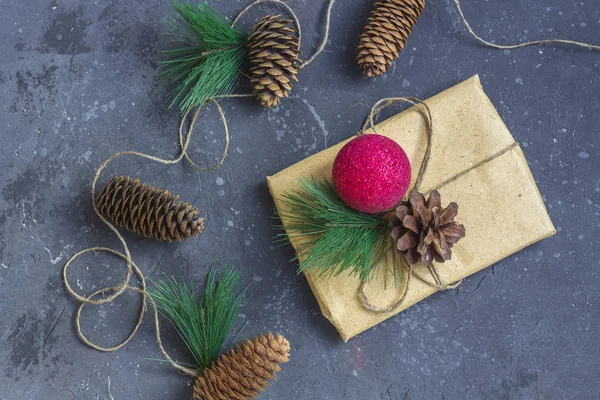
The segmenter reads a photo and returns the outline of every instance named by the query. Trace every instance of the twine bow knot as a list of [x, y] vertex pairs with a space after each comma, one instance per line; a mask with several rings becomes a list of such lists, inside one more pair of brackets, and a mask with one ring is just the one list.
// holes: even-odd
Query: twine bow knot
[[[383, 109], [397, 102], [406, 102], [414, 106], [423, 118], [426, 125], [426, 148], [413, 189], [413, 191], [418, 191], [425, 175], [431, 157], [431, 153], [433, 132], [433, 121], [431, 111], [427, 104], [423, 101], [414, 97], [396, 97], [394, 98], [385, 98], [378, 101], [372, 108], [360, 134], [365, 134], [366, 129], [372, 129], [375, 133], [374, 121]], [[378, 307], [370, 302], [366, 293], [367, 282], [363, 281], [360, 286], [358, 294], [359, 303], [366, 309], [378, 313], [386, 314], [394, 312], [403, 305], [407, 297], [409, 290], [413, 273], [414, 266], [408, 264], [401, 254], [400, 259], [405, 266], [407, 265], [408, 274], [403, 293], [400, 299], [393, 304], [385, 308]], [[460, 178], [469, 172], [480, 167], [497, 158], [517, 146], [518, 142], [514, 142], [503, 149], [439, 184], [430, 191], [437, 190]], [[445, 283], [441, 277], [435, 265], [432, 261], [427, 266], [429, 273], [433, 279], [433, 283], [425, 281], [429, 285], [441, 291], [449, 290], [457, 288], [462, 282], [462, 280], [455, 283]], [[396, 251], [395, 248], [391, 251]]]

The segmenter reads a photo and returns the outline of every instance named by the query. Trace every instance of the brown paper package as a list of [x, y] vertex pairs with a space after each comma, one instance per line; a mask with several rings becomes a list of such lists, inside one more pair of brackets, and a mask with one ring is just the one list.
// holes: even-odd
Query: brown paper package
[[[516, 145], [498, 157], [475, 168], [439, 189], [443, 205], [455, 200], [459, 206], [457, 221], [465, 225], [467, 234], [453, 249], [452, 260], [436, 266], [445, 284], [457, 282], [538, 241], [554, 234], [555, 230], [520, 147]], [[475, 76], [427, 100], [432, 115], [433, 138], [430, 162], [420, 190], [425, 194], [442, 183], [471, 168], [513, 144], [514, 139], [482, 88], [479, 77]], [[394, 314], [379, 314], [363, 309], [357, 297], [360, 281], [348, 274], [332, 277], [318, 277], [305, 275], [325, 317], [330, 320], [345, 341], [433, 294], [437, 291], [426, 267], [419, 265], [415, 269], [407, 297], [402, 306]], [[409, 109], [375, 126], [374, 131], [398, 142], [405, 150], [411, 162], [413, 179], [417, 175], [426, 147], [426, 125], [421, 115], [413, 109]], [[281, 194], [298, 188], [298, 178], [330, 177], [334, 160], [345, 140], [266, 179], [276, 206], [281, 209]], [[396, 287], [383, 277], [386, 268], [381, 264], [379, 277], [368, 285], [367, 291], [370, 301], [377, 306], [386, 307], [401, 297], [402, 285]]]

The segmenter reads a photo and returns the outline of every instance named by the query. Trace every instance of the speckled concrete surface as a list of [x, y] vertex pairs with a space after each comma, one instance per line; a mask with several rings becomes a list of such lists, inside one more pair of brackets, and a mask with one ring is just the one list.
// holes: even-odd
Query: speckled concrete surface
[[[201, 238], [179, 245], [157, 244], [126, 235], [133, 257], [149, 278], [165, 274], [202, 281], [210, 264], [232, 263], [241, 267], [252, 297], [236, 324], [236, 330], [246, 322], [245, 336], [272, 329], [287, 335], [293, 344], [292, 360], [263, 399], [600, 399], [599, 278], [600, 134], [600, 54], [579, 49], [538, 47], [506, 52], [483, 48], [466, 35], [451, 0], [431, 0], [402, 57], [386, 76], [374, 81], [361, 77], [354, 60], [357, 39], [370, 7], [370, 1], [340, 0], [333, 12], [334, 23], [327, 52], [300, 74], [301, 83], [280, 107], [266, 112], [251, 98], [223, 101], [231, 130], [231, 152], [222, 170], [197, 174], [187, 165], [165, 167], [132, 157], [114, 162], [105, 175], [128, 174], [181, 194], [207, 213], [208, 226]], [[166, 88], [157, 81], [158, 53], [169, 46], [162, 19], [168, 15], [170, 1], [0, 0], [0, 116], [2, 144], [0, 148], [0, 399], [145, 399], [185, 399], [191, 396], [191, 381], [151, 358], [159, 357], [151, 322], [146, 320], [135, 339], [117, 353], [100, 353], [79, 343], [72, 324], [77, 305], [66, 295], [59, 274], [64, 263], [76, 250], [99, 244], [118, 248], [118, 241], [92, 213], [89, 190], [94, 171], [102, 161], [117, 151], [133, 149], [167, 158], [177, 154], [178, 112], [165, 107]], [[469, 278], [458, 290], [438, 294], [345, 344], [320, 313], [304, 278], [287, 262], [293, 251], [271, 245], [272, 203], [264, 177], [357, 132], [371, 104], [381, 97], [407, 95], [425, 98], [476, 74], [524, 151], [559, 233]], [[555, 36], [600, 43], [600, 6], [594, 1], [462, 1], [476, 31], [504, 42]], [[84, 309], [85, 334], [105, 346], [118, 343], [132, 326], [139, 300], [134, 294], [122, 296], [114, 305]], [[122, 280], [124, 266], [105, 254], [82, 258], [73, 272], [73, 282], [83, 293]], [[214, 162], [222, 145], [222, 131], [214, 108], [203, 113], [190, 153], [204, 163]], [[324, 0], [291, 0], [305, 31], [304, 54], [310, 54], [322, 31]], [[173, 330], [165, 325], [165, 344], [176, 357], [185, 359], [185, 351]], [[247, 1], [209, 1], [228, 17], [247, 5]], [[243, 21], [244, 30], [268, 11], [266, 6], [252, 11]]]

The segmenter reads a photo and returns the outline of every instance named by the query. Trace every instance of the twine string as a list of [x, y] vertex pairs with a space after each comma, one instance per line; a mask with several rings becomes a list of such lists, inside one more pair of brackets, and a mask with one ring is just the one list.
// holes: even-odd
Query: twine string
[[[185, 123], [190, 111], [186, 112], [182, 117], [179, 129], [179, 143], [182, 150], [182, 154], [191, 165], [198, 170], [203, 172], [217, 170], [222, 166], [226, 157], [227, 158], [230, 141], [229, 131], [226, 118], [222, 109], [218, 102], [213, 99], [209, 101], [215, 104], [221, 118], [224, 129], [224, 138], [225, 142], [224, 149], [220, 158], [215, 165], [208, 167], [200, 167], [192, 160], [187, 151], [188, 146], [193, 127], [198, 119], [200, 111], [202, 107], [197, 108], [190, 123], [188, 133], [185, 137], [185, 143], [183, 134]], [[181, 154], [177, 161], [178, 163], [181, 159]]]
[[326, 14], [325, 29], [322, 40], [320, 44], [317, 49], [310, 58], [300, 65], [300, 70], [312, 63], [324, 50], [327, 44], [330, 30], [331, 22], [331, 16], [332, 10], [335, 0], [330, 0], [327, 9]]
[[500, 45], [487, 41], [476, 34], [468, 22], [463, 12], [460, 4], [460, 0], [454, 0], [458, 12], [462, 22], [468, 31], [477, 41], [486, 46], [497, 49], [516, 49], [532, 45], [547, 44], [561, 44], [572, 45], [588, 49], [594, 51], [600, 51], [600, 46], [576, 41], [560, 39], [546, 39], [530, 41], [509, 45]]
[[400, 299], [395, 303], [385, 308], [381, 308], [371, 303], [367, 296], [366, 291], [366, 283], [364, 280], [361, 284], [358, 297], [361, 304], [364, 308], [368, 310], [376, 313], [387, 314], [391, 313], [401, 306], [404, 302], [408, 294], [408, 289], [410, 285], [413, 272], [413, 265], [408, 265], [408, 270], [407, 279], [405, 285], [405, 289]]
[[[126, 285], [126, 289], [140, 293], [142, 296], [142, 302], [136, 323], [133, 329], [124, 341], [113, 347], [106, 348], [96, 345], [87, 338], [82, 331], [80, 322], [82, 310], [88, 302], [81, 302], [76, 313], [75, 323], [78, 336], [83, 343], [94, 349], [105, 352], [112, 352], [118, 350], [129, 342], [136, 334], [142, 322], [146, 307], [146, 301], [149, 300], [153, 310], [156, 337], [157, 343], [162, 353], [168, 362], [172, 364], [177, 370], [190, 376], [195, 377], [200, 375], [199, 370], [191, 369], [185, 367], [175, 362], [169, 355], [164, 348], [160, 333], [160, 325], [157, 306], [154, 299], [146, 292], [147, 285], [143, 274], [133, 261], [131, 261], [132, 268], [142, 288]], [[81, 251], [76, 255], [71, 258], [74, 258], [88, 252], [102, 251], [111, 253], [129, 262], [129, 260], [126, 255], [110, 248], [102, 247], [93, 247]], [[100, 289], [90, 295], [87, 299], [91, 299], [99, 295], [103, 295], [108, 291], [115, 291], [119, 286], [113, 286]]]
[[[160, 325], [156, 303], [146, 291], [146, 282], [143, 274], [133, 261], [127, 243], [116, 227], [101, 215], [97, 206], [95, 196], [96, 186], [102, 172], [113, 160], [125, 155], [133, 155], [165, 165], [175, 165], [185, 158], [193, 167], [200, 171], [210, 171], [220, 168], [228, 154], [229, 144], [229, 132], [226, 119], [222, 109], [216, 100], [224, 98], [241, 98], [255, 96], [252, 94], [231, 94], [213, 97], [207, 103], [214, 103], [221, 118], [224, 129], [225, 143], [223, 153], [215, 165], [207, 167], [201, 167], [193, 161], [187, 152], [194, 125], [204, 105], [197, 107], [192, 116], [186, 135], [184, 135], [185, 124], [192, 109], [183, 114], [179, 130], [179, 144], [182, 152], [174, 159], [166, 159], [134, 151], [125, 151], [116, 153], [100, 165], [93, 179], [91, 190], [93, 209], [98, 216], [115, 234], [123, 247], [124, 253], [105, 247], [93, 247], [82, 250], [72, 256], [66, 263], [63, 269], [63, 279], [67, 292], [77, 300], [80, 304], [75, 317], [76, 331], [83, 343], [99, 351], [110, 352], [118, 350], [129, 342], [136, 334], [142, 322], [148, 299], [153, 308], [157, 343], [162, 353], [170, 364], [178, 370], [192, 377], [198, 377], [201, 372], [180, 365], [170, 357], [164, 348], [160, 334]], [[111, 302], [128, 290], [136, 291], [142, 295], [142, 303], [136, 324], [128, 336], [118, 345], [111, 347], [102, 347], [91, 342], [83, 333], [81, 327], [81, 311], [86, 304], [99, 305]], [[119, 285], [103, 288], [86, 297], [76, 292], [68, 281], [68, 269], [74, 260], [87, 252], [108, 252], [123, 258], [126, 263], [126, 276]], [[427, 129], [427, 148], [414, 186], [415, 190], [419, 188], [426, 171], [431, 152], [432, 124], [431, 112], [423, 101], [410, 97], [382, 99], [373, 106], [363, 130], [369, 126], [374, 129], [374, 120], [384, 108], [396, 102], [405, 101], [416, 107], [426, 121]], [[460, 0], [454, 0], [463, 24], [474, 38], [486, 46], [499, 49], [513, 49], [531, 45], [552, 43], [573, 45], [593, 50], [600, 50], [600, 46], [568, 40], [556, 39], [530, 41], [513, 45], [498, 45], [484, 40], [475, 33], [467, 21], [460, 6]], [[389, 313], [400, 307], [406, 299], [413, 272], [413, 266], [408, 266], [408, 276], [404, 292], [400, 300], [386, 309], [382, 309], [370, 303], [365, 292], [366, 282], [361, 283], [359, 297], [364, 307], [374, 312]], [[232, 23], [232, 27], [236, 25], [242, 16], [252, 8], [260, 4], [270, 2], [283, 6], [290, 14], [297, 28], [299, 45], [302, 39], [301, 25], [297, 16], [290, 6], [280, 0], [256, 0], [241, 11]], [[326, 12], [325, 28], [321, 42], [311, 57], [300, 65], [300, 70], [312, 63], [325, 49], [330, 31], [332, 10], [335, 0], [330, 0]], [[470, 171], [498, 157], [516, 146], [517, 142], [476, 165], [439, 185], [436, 189], [453, 181]], [[432, 263], [428, 269], [434, 280], [434, 286], [441, 290], [455, 288], [460, 282], [453, 285], [445, 285]], [[132, 275], [136, 276], [141, 288], [129, 285]]]
[[[361, 134], [364, 134], [364, 130], [370, 129], [376, 133], [374, 120], [381, 112], [385, 108], [397, 102], [407, 102], [413, 105], [415, 110], [419, 112], [425, 121], [426, 125], [426, 148], [413, 189], [416, 191], [419, 189], [426, 171], [431, 155], [433, 132], [433, 121], [430, 109], [425, 102], [417, 98], [411, 97], [398, 97], [394, 98], [384, 98], [375, 103], [370, 112], [364, 125]], [[394, 312], [404, 304], [408, 294], [413, 273], [413, 265], [408, 264], [402, 255], [400, 255], [402, 262], [407, 265], [408, 275], [401, 298], [389, 307], [383, 308], [377, 306], [371, 303], [366, 293], [367, 281], [361, 282], [358, 294], [358, 298], [361, 305], [366, 309], [375, 313], [388, 314]], [[510, 143], [510, 145], [441, 183], [430, 191], [439, 189], [458, 179], [471, 171], [480, 167], [499, 157], [517, 146], [517, 142]], [[433, 279], [433, 283], [423, 280], [427, 284], [441, 291], [457, 288], [462, 283], [462, 279], [456, 283], [448, 284], [444, 282], [434, 264], [431, 263], [427, 265], [429, 272]]]
[[398, 102], [406, 102], [414, 106], [424, 119], [426, 124], [426, 148], [413, 189], [418, 191], [422, 182], [424, 176], [427, 169], [430, 157], [433, 131], [432, 130], [432, 119], [431, 112], [427, 104], [423, 101], [415, 97], [395, 97], [391, 98], [384, 98], [375, 103], [370, 112], [368, 117], [363, 126], [362, 133], [368, 129], [372, 129], [375, 133], [375, 123], [374, 121], [384, 109]]
[[[545, 44], [562, 44], [573, 45], [593, 50], [600, 51], [600, 46], [575, 41], [559, 39], [545, 39], [525, 42], [512, 45], [499, 45], [485, 40], [476, 34], [468, 22], [464, 14], [459, 0], [454, 0], [458, 12], [462, 22], [470, 34], [478, 41], [486, 46], [498, 49], [514, 49], [532, 45]], [[414, 107], [418, 104], [423, 105], [430, 121], [431, 113], [426, 104], [414, 97], [399, 97], [395, 98], [387, 98], [379, 100], [373, 107], [369, 116], [363, 127], [363, 130], [367, 129], [367, 125], [374, 129], [374, 120], [383, 109], [399, 101], [405, 101], [411, 103]], [[255, 0], [238, 13], [238, 14], [230, 26], [235, 27], [242, 17], [251, 9], [261, 4], [268, 3], [273, 3], [286, 9], [286, 10], [292, 18], [297, 29], [299, 47], [302, 42], [302, 31], [298, 16], [288, 4], [281, 0]], [[310, 58], [305, 61], [300, 65], [299, 69], [302, 69], [312, 63], [324, 50], [328, 41], [331, 25], [331, 17], [333, 6], [336, 0], [329, 0], [326, 12], [324, 33], [322, 40], [317, 49]], [[431, 124], [427, 124], [428, 136], [427, 150], [416, 181], [414, 187], [416, 191], [419, 188], [428, 163], [430, 150], [431, 130]], [[210, 100], [226, 98], [242, 98], [253, 97], [255, 94], [240, 93], [242, 94], [232, 94], [215, 96]], [[227, 154], [227, 150], [229, 143], [228, 137], [227, 140], [224, 155], [219, 164], [215, 169], [222, 165]], [[185, 157], [191, 164], [197, 167], [186, 153]], [[423, 110], [418, 109], [422, 114]]]
[[492, 155], [479, 162], [465, 170], [435, 186], [431, 191], [439, 189], [453, 182], [475, 169], [476, 169], [501, 156], [515, 147], [519, 144], [515, 141], [503, 149]]
[[[264, 3], [274, 3], [280, 5], [285, 8], [292, 18], [297, 29], [298, 33], [298, 39], [299, 47], [301, 46], [302, 36], [301, 25], [295, 12], [291, 8], [291, 7], [281, 0], [256, 0], [241, 11], [234, 20], [231, 25], [233, 27], [238, 23], [242, 16], [248, 12], [251, 8]], [[326, 12], [325, 30], [323, 36], [323, 38], [317, 49], [310, 58], [305, 61], [300, 65], [299, 69], [302, 69], [312, 63], [324, 50], [327, 44], [330, 31], [332, 10], [335, 0], [329, 0]]]
[[[77, 335], [84, 344], [99, 351], [108, 352], [116, 351], [126, 345], [135, 335], [141, 325], [146, 308], [148, 300], [153, 308], [156, 338], [159, 349], [171, 365], [179, 371], [192, 377], [200, 376], [200, 370], [187, 368], [179, 364], [170, 357], [165, 349], [161, 339], [157, 306], [154, 300], [146, 291], [146, 281], [142, 272], [133, 261], [127, 243], [116, 227], [101, 214], [98, 208], [95, 195], [97, 184], [103, 170], [113, 161], [121, 156], [132, 155], [153, 161], [165, 165], [175, 165], [185, 158], [198, 171], [212, 171], [221, 167], [228, 154], [230, 139], [226, 116], [216, 99], [253, 97], [253, 94], [229, 94], [213, 97], [204, 105], [197, 107], [193, 113], [187, 129], [187, 134], [184, 134], [186, 122], [193, 108], [189, 110], [182, 116], [178, 134], [181, 151], [175, 159], [166, 159], [134, 151], [127, 151], [119, 152], [110, 157], [100, 165], [95, 174], [91, 187], [92, 204], [95, 213], [115, 234], [123, 247], [124, 253], [105, 247], [91, 247], [80, 251], [73, 255], [66, 263], [62, 272], [64, 284], [68, 293], [80, 303], [75, 318], [75, 323]], [[142, 302], [135, 326], [127, 337], [120, 343], [112, 347], [104, 347], [94, 343], [86, 337], [81, 328], [81, 315], [83, 308], [86, 304], [99, 305], [111, 302], [128, 290], [134, 291], [142, 294]], [[111, 253], [120, 257], [126, 262], [126, 274], [122, 282], [118, 285], [100, 289], [88, 296], [83, 296], [73, 289], [68, 278], [68, 272], [71, 265], [77, 258], [89, 252], [99, 252], [101, 251]], [[201, 167], [193, 161], [188, 153], [188, 149], [194, 126], [197, 121], [200, 112], [207, 103], [214, 103], [220, 116], [224, 130], [224, 148], [221, 156], [215, 165], [207, 167]], [[256, 0], [240, 12], [231, 25], [234, 26], [249, 9], [261, 3], [272, 2], [283, 6], [291, 14], [297, 28], [299, 45], [302, 39], [301, 26], [297, 16], [287, 4], [280, 0]], [[313, 55], [299, 67], [303, 68], [313, 62], [324, 49], [328, 40], [331, 18], [331, 11], [335, 0], [330, 0], [326, 15], [326, 25], [323, 40]], [[132, 274], [136, 276], [141, 288], [130, 285]]]
[[[227, 154], [229, 139], [229, 133], [227, 123], [221, 106], [215, 101], [210, 101], [215, 104], [221, 118], [225, 133], [225, 147], [223, 153], [218, 162], [214, 166], [206, 167], [201, 167], [192, 161], [187, 152], [195, 123], [203, 107], [198, 107], [195, 111], [190, 122], [186, 135], [184, 135], [185, 123], [188, 118], [189, 112], [183, 115], [179, 130], [179, 142], [181, 150], [178, 156], [173, 159], [166, 159], [134, 151], [125, 151], [116, 153], [101, 164], [96, 172], [92, 183], [91, 192], [93, 208], [96, 214], [115, 234], [123, 246], [124, 254], [112, 249], [103, 247], [93, 247], [82, 250], [73, 255], [66, 263], [63, 269], [63, 279], [67, 292], [81, 303], [75, 317], [76, 332], [83, 343], [99, 351], [108, 352], [116, 351], [128, 343], [135, 336], [142, 321], [148, 299], [154, 310], [154, 318], [157, 342], [161, 351], [171, 365], [180, 371], [194, 377], [198, 376], [200, 372], [182, 366], [176, 362], [167, 354], [160, 337], [160, 324], [155, 302], [146, 292], [146, 282], [143, 274], [133, 261], [127, 243], [117, 228], [102, 215], [98, 208], [95, 196], [97, 183], [103, 170], [114, 160], [125, 155], [132, 155], [146, 159], [165, 165], [173, 165], [185, 158], [197, 169], [201, 171], [207, 171], [218, 169], [222, 164]], [[130, 334], [118, 345], [111, 347], [105, 347], [94, 344], [83, 333], [81, 327], [81, 313], [85, 304], [99, 305], [111, 302], [127, 290], [133, 290], [142, 294], [142, 304], [136, 324]], [[127, 272], [125, 278], [119, 285], [100, 289], [88, 296], [82, 296], [74, 290], [69, 282], [68, 275], [69, 268], [74, 260], [85, 253], [103, 251], [117, 255], [126, 261]], [[129, 285], [132, 275], [136, 276], [142, 288]], [[107, 293], [112, 293], [108, 296], [97, 299], [98, 295], [103, 295]]]

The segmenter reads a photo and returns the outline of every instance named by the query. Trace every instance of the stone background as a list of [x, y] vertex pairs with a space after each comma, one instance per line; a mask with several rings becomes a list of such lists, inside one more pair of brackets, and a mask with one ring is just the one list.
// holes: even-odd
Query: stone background
[[[165, 274], [202, 283], [210, 264], [241, 266], [251, 296], [233, 331], [245, 324], [244, 337], [272, 329], [287, 335], [293, 344], [292, 360], [262, 399], [591, 399], [600, 397], [598, 237], [600, 233], [600, 53], [560, 46], [504, 51], [483, 48], [466, 34], [451, 0], [431, 0], [398, 63], [383, 77], [372, 81], [361, 76], [355, 61], [357, 40], [372, 3], [368, 0], [339, 0], [333, 11], [333, 25], [327, 52], [299, 75], [300, 83], [278, 109], [264, 110], [252, 98], [222, 101], [231, 129], [231, 151], [223, 168], [212, 173], [197, 173], [184, 163], [169, 167], [132, 157], [120, 159], [109, 167], [102, 181], [115, 174], [130, 175], [180, 194], [206, 213], [209, 225], [201, 238], [177, 245], [154, 243], [126, 234], [134, 258], [148, 277], [156, 279]], [[164, 34], [171, 1], [0, 0], [0, 135], [0, 400], [35, 399], [190, 399], [192, 382], [153, 358], [159, 357], [151, 322], [146, 320], [136, 337], [119, 352], [101, 353], [84, 346], [76, 337], [73, 322], [76, 305], [66, 294], [59, 275], [65, 262], [76, 251], [94, 245], [120, 248], [116, 239], [92, 212], [89, 187], [97, 166], [116, 151], [133, 149], [163, 157], [176, 156], [179, 111], [166, 108], [167, 88], [157, 81], [157, 60], [170, 43]], [[373, 103], [384, 96], [430, 96], [477, 73], [526, 156], [559, 233], [467, 279], [459, 289], [434, 296], [345, 344], [322, 316], [304, 278], [288, 262], [293, 250], [272, 246], [272, 202], [264, 178], [357, 132]], [[477, 33], [504, 43], [557, 36], [600, 44], [600, 6], [594, 1], [463, 0], [465, 12]], [[84, 309], [84, 331], [91, 339], [106, 346], [120, 342], [132, 327], [139, 300], [129, 293], [111, 305]], [[71, 274], [76, 289], [84, 293], [123, 280], [124, 265], [105, 253], [82, 257]], [[222, 130], [214, 107], [203, 113], [189, 151], [199, 162], [213, 163], [222, 147]], [[324, 0], [292, 0], [305, 31], [303, 54], [310, 55], [323, 30]], [[185, 359], [185, 350], [175, 332], [165, 324], [165, 343], [176, 358]], [[208, 2], [224, 14], [232, 17], [249, 2], [245, 0]], [[244, 17], [241, 27], [246, 30], [272, 7], [260, 6]]]

